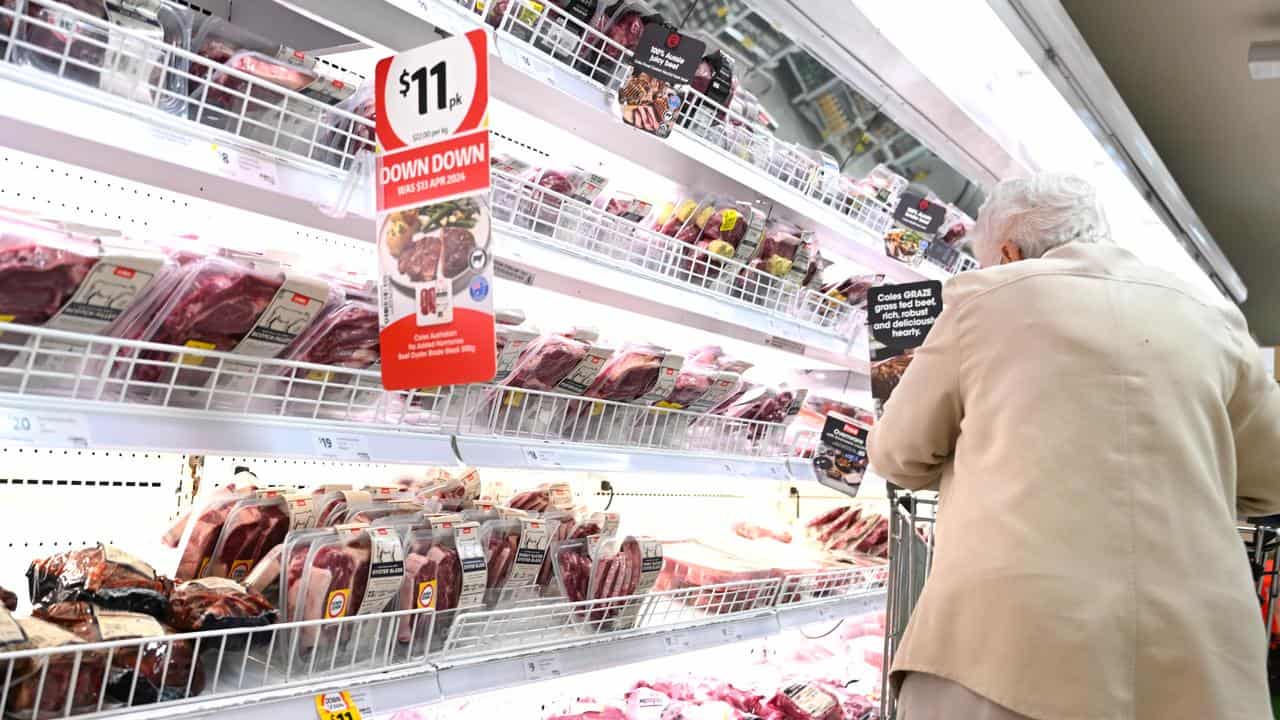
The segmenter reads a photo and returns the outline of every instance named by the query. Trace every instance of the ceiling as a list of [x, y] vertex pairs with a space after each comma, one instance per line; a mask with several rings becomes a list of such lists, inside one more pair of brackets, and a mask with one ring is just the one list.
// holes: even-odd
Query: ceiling
[[1065, 8], [1200, 217], [1248, 287], [1249, 297], [1243, 307], [1254, 333], [1263, 345], [1280, 345], [1280, 195], [1280, 137], [1274, 123], [1280, 116], [1280, 81], [1251, 81], [1247, 66], [1248, 45], [1253, 41], [1280, 40], [1280, 3], [1270, 0], [1062, 0]]

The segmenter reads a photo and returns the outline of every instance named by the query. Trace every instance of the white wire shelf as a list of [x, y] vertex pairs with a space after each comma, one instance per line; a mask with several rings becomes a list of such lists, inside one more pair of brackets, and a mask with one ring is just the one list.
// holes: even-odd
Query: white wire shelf
[[0, 36], [0, 89], [7, 101], [0, 112], [5, 144], [188, 194], [216, 197], [219, 201], [324, 230], [355, 235], [368, 234], [358, 217], [372, 217], [372, 196], [367, 187], [368, 172], [341, 169], [355, 164], [354, 155], [344, 150], [359, 118], [221, 63], [62, 5], [52, 22], [22, 10], [21, 0], [16, 8], [0, 4], [0, 25], [9, 29]]
[[240, 355], [193, 348], [86, 335], [13, 324], [0, 324], [0, 357], [9, 363], [0, 369], [0, 408], [35, 413], [33, 425], [52, 429], [44, 434], [0, 437], [65, 446], [93, 446], [298, 456], [326, 456], [323, 437], [342, 447], [340, 459], [425, 463], [467, 462], [479, 465], [580, 469], [646, 469], [662, 472], [700, 472], [728, 468], [743, 475], [787, 479], [784, 425], [485, 384], [402, 391], [383, 391], [378, 372]]
[[[681, 315], [693, 311], [740, 327], [720, 333], [764, 343], [770, 335], [799, 344], [793, 351], [852, 369], [866, 370], [865, 353], [854, 349], [855, 342], [865, 339], [865, 313], [862, 309], [732, 259], [711, 252], [538, 185], [533, 181], [497, 171], [492, 174], [494, 227], [509, 241], [499, 248], [500, 255], [528, 260], [563, 277], [578, 276], [581, 280], [608, 288], [627, 288], [643, 299], [677, 308]], [[585, 271], [565, 268], [565, 256], [584, 260]]]
[[[896, 282], [949, 277], [945, 270], [927, 263], [912, 268], [885, 255], [883, 235], [890, 221], [892, 199], [881, 202], [853, 190], [849, 184], [834, 182], [829, 172], [817, 172], [818, 162], [788, 145], [778, 143], [755, 122], [719, 106], [708, 107], [709, 100], [695, 93], [687, 95], [687, 109], [668, 138], [660, 139], [624, 125], [615, 117], [610, 92], [621, 84], [631, 52], [547, 2], [539, 14], [521, 2], [487, 4], [473, 0], [384, 0], [356, 5], [335, 0], [277, 0], [309, 17], [370, 44], [398, 51], [414, 48], [435, 27], [454, 35], [482, 27], [491, 35], [490, 49], [500, 62], [491, 62], [491, 93], [505, 103], [558, 126], [571, 129], [583, 140], [625, 158], [644, 158], [649, 165], [690, 186], [742, 197], [760, 196], [773, 201], [777, 215], [817, 231], [823, 245]], [[494, 10], [487, 17], [482, 7]]]
[[[50, 720], [69, 717], [184, 718], [234, 711], [237, 717], [300, 717], [315, 710], [315, 693], [353, 690], [378, 714], [500, 688], [767, 636], [797, 624], [833, 620], [882, 607], [889, 568], [884, 565], [800, 574], [573, 603], [554, 598], [511, 609], [438, 613], [425, 609], [244, 628], [0, 653], [0, 703], [26, 711], [21, 720]], [[787, 594], [787, 586], [815, 588], [806, 595]]]

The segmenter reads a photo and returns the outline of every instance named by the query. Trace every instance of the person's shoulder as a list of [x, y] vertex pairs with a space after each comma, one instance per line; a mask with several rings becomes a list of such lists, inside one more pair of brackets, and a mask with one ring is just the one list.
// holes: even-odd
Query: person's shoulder
[[1019, 262], [964, 272], [949, 279], [944, 286], [944, 307], [958, 307], [998, 289], [1010, 286], [1047, 269], [1041, 267], [1040, 261], [1023, 261]]

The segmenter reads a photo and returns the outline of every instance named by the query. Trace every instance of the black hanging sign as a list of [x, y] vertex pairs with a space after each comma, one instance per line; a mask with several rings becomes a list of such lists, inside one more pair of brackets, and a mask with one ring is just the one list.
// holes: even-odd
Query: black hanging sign
[[910, 192], [903, 192], [893, 214], [895, 221], [907, 228], [929, 234], [934, 234], [941, 228], [946, 216], [946, 210], [945, 206], [931, 201], [926, 197]]
[[647, 23], [633, 55], [633, 64], [637, 72], [642, 71], [653, 77], [673, 85], [687, 84], [692, 81], [706, 48], [705, 42], [680, 34], [664, 23]]

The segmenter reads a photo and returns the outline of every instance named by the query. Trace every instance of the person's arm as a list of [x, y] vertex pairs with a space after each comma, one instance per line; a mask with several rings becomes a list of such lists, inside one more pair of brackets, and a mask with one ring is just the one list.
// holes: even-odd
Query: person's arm
[[1234, 437], [1237, 466], [1237, 512], [1249, 517], [1280, 513], [1280, 385], [1267, 373], [1257, 346], [1246, 333], [1241, 316], [1233, 329], [1241, 339], [1242, 353], [1238, 381], [1228, 407]]
[[962, 356], [960, 349], [962, 335], [958, 318], [961, 307], [948, 306], [936, 321], [924, 344], [916, 350], [915, 356], [891, 396], [869, 437], [869, 456], [873, 470], [893, 483], [909, 490], [917, 490], [936, 485], [940, 479], [943, 467], [953, 453], [963, 414], [962, 398], [959, 379]]

